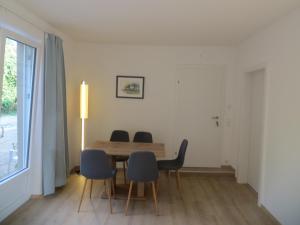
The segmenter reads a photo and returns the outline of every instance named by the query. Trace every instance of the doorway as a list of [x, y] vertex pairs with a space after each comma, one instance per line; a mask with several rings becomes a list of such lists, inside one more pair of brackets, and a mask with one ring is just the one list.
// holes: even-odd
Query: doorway
[[189, 141], [189, 145], [184, 167], [221, 167], [222, 129], [222, 122], [225, 99], [224, 90], [224, 67], [213, 65], [188, 65], [186, 66], [181, 66], [177, 68], [177, 78], [176, 83], [177, 103], [175, 120], [176, 128], [175, 142], [176, 146], [180, 146], [180, 141], [186, 137]]
[[259, 192], [260, 186], [261, 167], [263, 146], [264, 119], [265, 99], [265, 69], [262, 69], [247, 73], [246, 78], [246, 89], [248, 92], [246, 96], [248, 99], [248, 101], [244, 101], [248, 104], [248, 113], [247, 117], [248, 123], [248, 162], [247, 181], [250, 186], [257, 192]]

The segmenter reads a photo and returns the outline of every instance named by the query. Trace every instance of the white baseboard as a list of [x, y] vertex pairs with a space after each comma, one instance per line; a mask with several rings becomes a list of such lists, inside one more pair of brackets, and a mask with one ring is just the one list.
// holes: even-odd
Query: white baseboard
[[262, 208], [267, 215], [271, 217], [274, 223], [274, 224], [278, 225], [282, 225], [281, 224], [277, 218], [262, 204], [261, 204], [260, 208]]
[[193, 173], [210, 174], [226, 174], [233, 175], [235, 174], [235, 170], [230, 166], [222, 166], [218, 167], [182, 167], [184, 168], [180, 169], [180, 172]]

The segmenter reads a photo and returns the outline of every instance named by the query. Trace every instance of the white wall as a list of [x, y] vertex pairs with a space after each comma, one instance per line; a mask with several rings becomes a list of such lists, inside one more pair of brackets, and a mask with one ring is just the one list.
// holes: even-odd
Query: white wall
[[[244, 73], [248, 71], [252, 68], [261, 67], [266, 67], [267, 82], [266, 105], [267, 103], [266, 116], [266, 131], [262, 172], [262, 181], [260, 201], [282, 224], [291, 225], [296, 225], [300, 224], [300, 181], [299, 177], [300, 165], [299, 161], [300, 157], [300, 140], [299, 136], [300, 132], [300, 100], [299, 102], [300, 90], [299, 86], [300, 82], [300, 31], [299, 27], [300, 15], [300, 10], [298, 9], [267, 29], [255, 35], [242, 43], [239, 48], [239, 63], [240, 87], [243, 87]], [[244, 157], [242, 148], [239, 159]], [[241, 165], [241, 161], [239, 161], [239, 166]]]
[[[186, 64], [202, 64], [221, 65], [226, 67], [226, 101], [227, 105], [226, 116], [227, 126], [224, 127], [222, 158], [222, 164], [230, 164], [235, 165], [236, 155], [231, 146], [232, 128], [231, 124], [234, 96], [232, 92], [235, 69], [235, 52], [234, 48], [217, 47], [170, 47], [106, 45], [102, 45], [83, 43], [78, 43], [76, 48], [77, 54], [76, 69], [76, 74], [70, 81], [75, 88], [73, 93], [69, 93], [77, 100], [74, 104], [69, 114], [73, 114], [76, 118], [72, 127], [70, 142], [73, 152], [72, 164], [75, 165], [79, 163], [80, 146], [80, 130], [81, 128], [79, 116], [79, 86], [82, 79], [86, 80], [89, 84], [89, 117], [86, 122], [87, 124], [87, 145], [92, 143], [96, 140], [108, 140], [113, 129], [124, 129], [129, 131], [132, 136], [136, 130], [147, 130], [153, 133], [155, 142], [162, 142], [166, 143], [167, 157], [174, 157], [174, 152], [178, 150], [179, 146], [175, 146], [172, 140], [174, 120], [175, 94], [175, 84], [176, 66]], [[145, 76], [145, 100], [118, 99], [115, 98], [115, 89], [116, 75], [132, 75]]]

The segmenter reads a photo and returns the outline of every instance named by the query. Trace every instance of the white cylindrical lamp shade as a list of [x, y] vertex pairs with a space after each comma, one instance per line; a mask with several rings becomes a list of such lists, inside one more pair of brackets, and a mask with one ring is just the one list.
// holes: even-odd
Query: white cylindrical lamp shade
[[88, 84], [84, 81], [82, 81], [80, 88], [80, 118], [83, 119], [87, 119], [88, 117]]

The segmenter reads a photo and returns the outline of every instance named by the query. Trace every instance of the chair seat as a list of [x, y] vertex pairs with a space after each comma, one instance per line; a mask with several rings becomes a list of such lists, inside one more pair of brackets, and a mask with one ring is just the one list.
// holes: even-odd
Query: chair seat
[[181, 168], [181, 167], [180, 163], [176, 160], [160, 160], [156, 163], [158, 164], [158, 169], [161, 170], [177, 170]]

